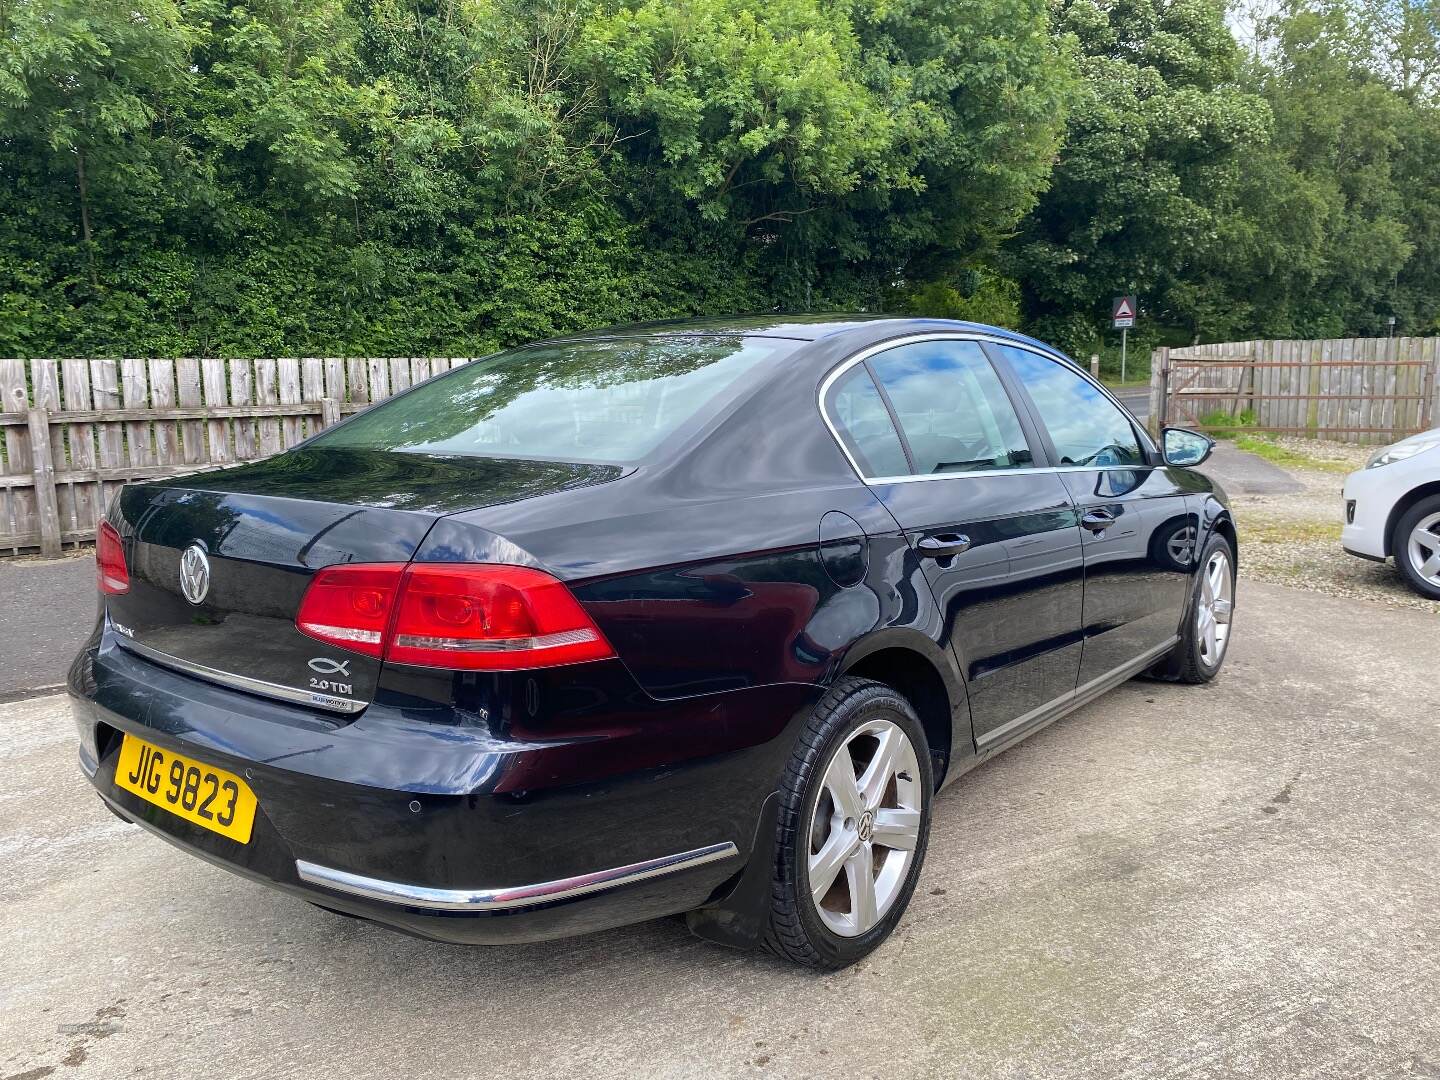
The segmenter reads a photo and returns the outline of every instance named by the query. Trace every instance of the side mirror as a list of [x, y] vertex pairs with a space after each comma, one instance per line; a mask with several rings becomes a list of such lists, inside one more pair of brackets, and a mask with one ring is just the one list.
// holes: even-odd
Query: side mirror
[[1215, 445], [1214, 441], [1204, 434], [1181, 428], [1165, 428], [1162, 432], [1162, 452], [1165, 463], [1170, 466], [1187, 467], [1198, 466], [1208, 459]]

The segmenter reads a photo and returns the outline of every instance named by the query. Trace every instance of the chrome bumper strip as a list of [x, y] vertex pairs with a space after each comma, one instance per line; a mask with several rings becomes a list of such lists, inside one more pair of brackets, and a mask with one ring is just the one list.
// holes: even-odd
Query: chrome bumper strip
[[404, 906], [445, 911], [505, 911], [575, 898], [654, 878], [736, 856], [739, 852], [734, 843], [726, 842], [698, 849], [584, 875], [536, 884], [493, 889], [445, 889], [406, 884], [367, 877], [333, 869], [302, 860], [296, 862], [297, 872], [302, 881], [365, 898]]
[[328, 711], [351, 714], [361, 711], [367, 707], [367, 702], [242, 676], [182, 659], [142, 644], [117, 632], [114, 639], [125, 650], [177, 671], [261, 696], [288, 701]]

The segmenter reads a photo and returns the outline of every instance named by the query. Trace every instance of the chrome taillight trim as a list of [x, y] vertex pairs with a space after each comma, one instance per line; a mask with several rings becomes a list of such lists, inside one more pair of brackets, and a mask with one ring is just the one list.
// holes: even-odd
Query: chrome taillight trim
[[512, 638], [447, 638], [401, 634], [396, 636], [393, 644], [398, 647], [454, 652], [531, 652], [571, 645], [600, 641], [600, 634], [586, 627], [543, 635]]

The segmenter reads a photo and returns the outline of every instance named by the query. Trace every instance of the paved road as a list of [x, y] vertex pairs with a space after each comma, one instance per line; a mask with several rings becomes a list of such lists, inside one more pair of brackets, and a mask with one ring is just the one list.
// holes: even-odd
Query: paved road
[[1220, 682], [1200, 689], [1135, 681], [969, 775], [937, 802], [934, 837], [916, 901], [894, 940], [859, 966], [827, 978], [695, 941], [673, 920], [545, 945], [474, 950], [426, 943], [328, 914], [192, 859], [106, 813], [81, 782], [64, 705], [51, 697], [0, 706], [0, 948], [0, 1077], [305, 1077], [528, 1076], [1079, 1078], [1440, 1076], [1440, 705], [1434, 680], [1434, 617], [1242, 582], [1234, 653]]
[[[1249, 494], [1276, 495], [1304, 491], [1304, 486], [1289, 473], [1264, 458], [1238, 449], [1231, 443], [1221, 442], [1216, 444], [1210, 459], [1199, 467], [1200, 471], [1219, 481], [1228, 494]], [[1337, 504], [1340, 485], [1338, 478], [1336, 482]]]
[[1134, 387], [1116, 388], [1113, 392], [1130, 411], [1143, 423], [1148, 420], [1149, 412], [1149, 386], [1136, 388]]
[[56, 560], [0, 559], [0, 702], [30, 691], [62, 684], [70, 662], [95, 621], [97, 605], [94, 560], [88, 553]]

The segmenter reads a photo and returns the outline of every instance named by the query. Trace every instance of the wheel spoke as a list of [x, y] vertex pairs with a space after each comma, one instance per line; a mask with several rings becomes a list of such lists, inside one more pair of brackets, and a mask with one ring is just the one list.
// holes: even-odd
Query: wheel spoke
[[858, 818], [864, 808], [854, 772], [853, 763], [847, 748], [842, 748], [832, 760], [824, 778], [824, 783], [842, 816], [850, 818]]
[[809, 880], [812, 896], [817, 906], [829, 891], [846, 860], [850, 856], [855, 839], [854, 834], [839, 828], [834, 828], [819, 851], [809, 857]]
[[1222, 597], [1227, 573], [1227, 565], [1223, 559], [1216, 559], [1210, 566], [1208, 576], [1208, 591], [1211, 600]]
[[1430, 556], [1420, 568], [1421, 575], [1428, 577], [1434, 577], [1440, 574], [1440, 550], [1438, 550]]
[[1207, 618], [1202, 625], [1203, 644], [1205, 655], [1213, 661], [1218, 657], [1218, 646], [1216, 630], [1216, 624], [1213, 618]]
[[1231, 620], [1231, 616], [1233, 605], [1231, 601], [1223, 599], [1216, 599], [1211, 607], [1212, 615], [1216, 622], [1223, 624], [1228, 624]]
[[1412, 541], [1423, 550], [1435, 554], [1440, 553], [1440, 536], [1423, 529], [1416, 529], [1412, 535]]
[[859, 781], [859, 791], [866, 808], [873, 809], [877, 807], [898, 767], [897, 763], [904, 743], [904, 735], [897, 727], [889, 727], [880, 734], [874, 755]]
[[918, 841], [921, 815], [919, 811], [901, 808], [883, 808], [875, 812], [872, 839], [872, 843], [891, 849], [906, 851], [914, 851]]
[[856, 931], [862, 933], [874, 925], [878, 917], [873, 865], [870, 845], [862, 844], [844, 863], [851, 900], [851, 915]]

